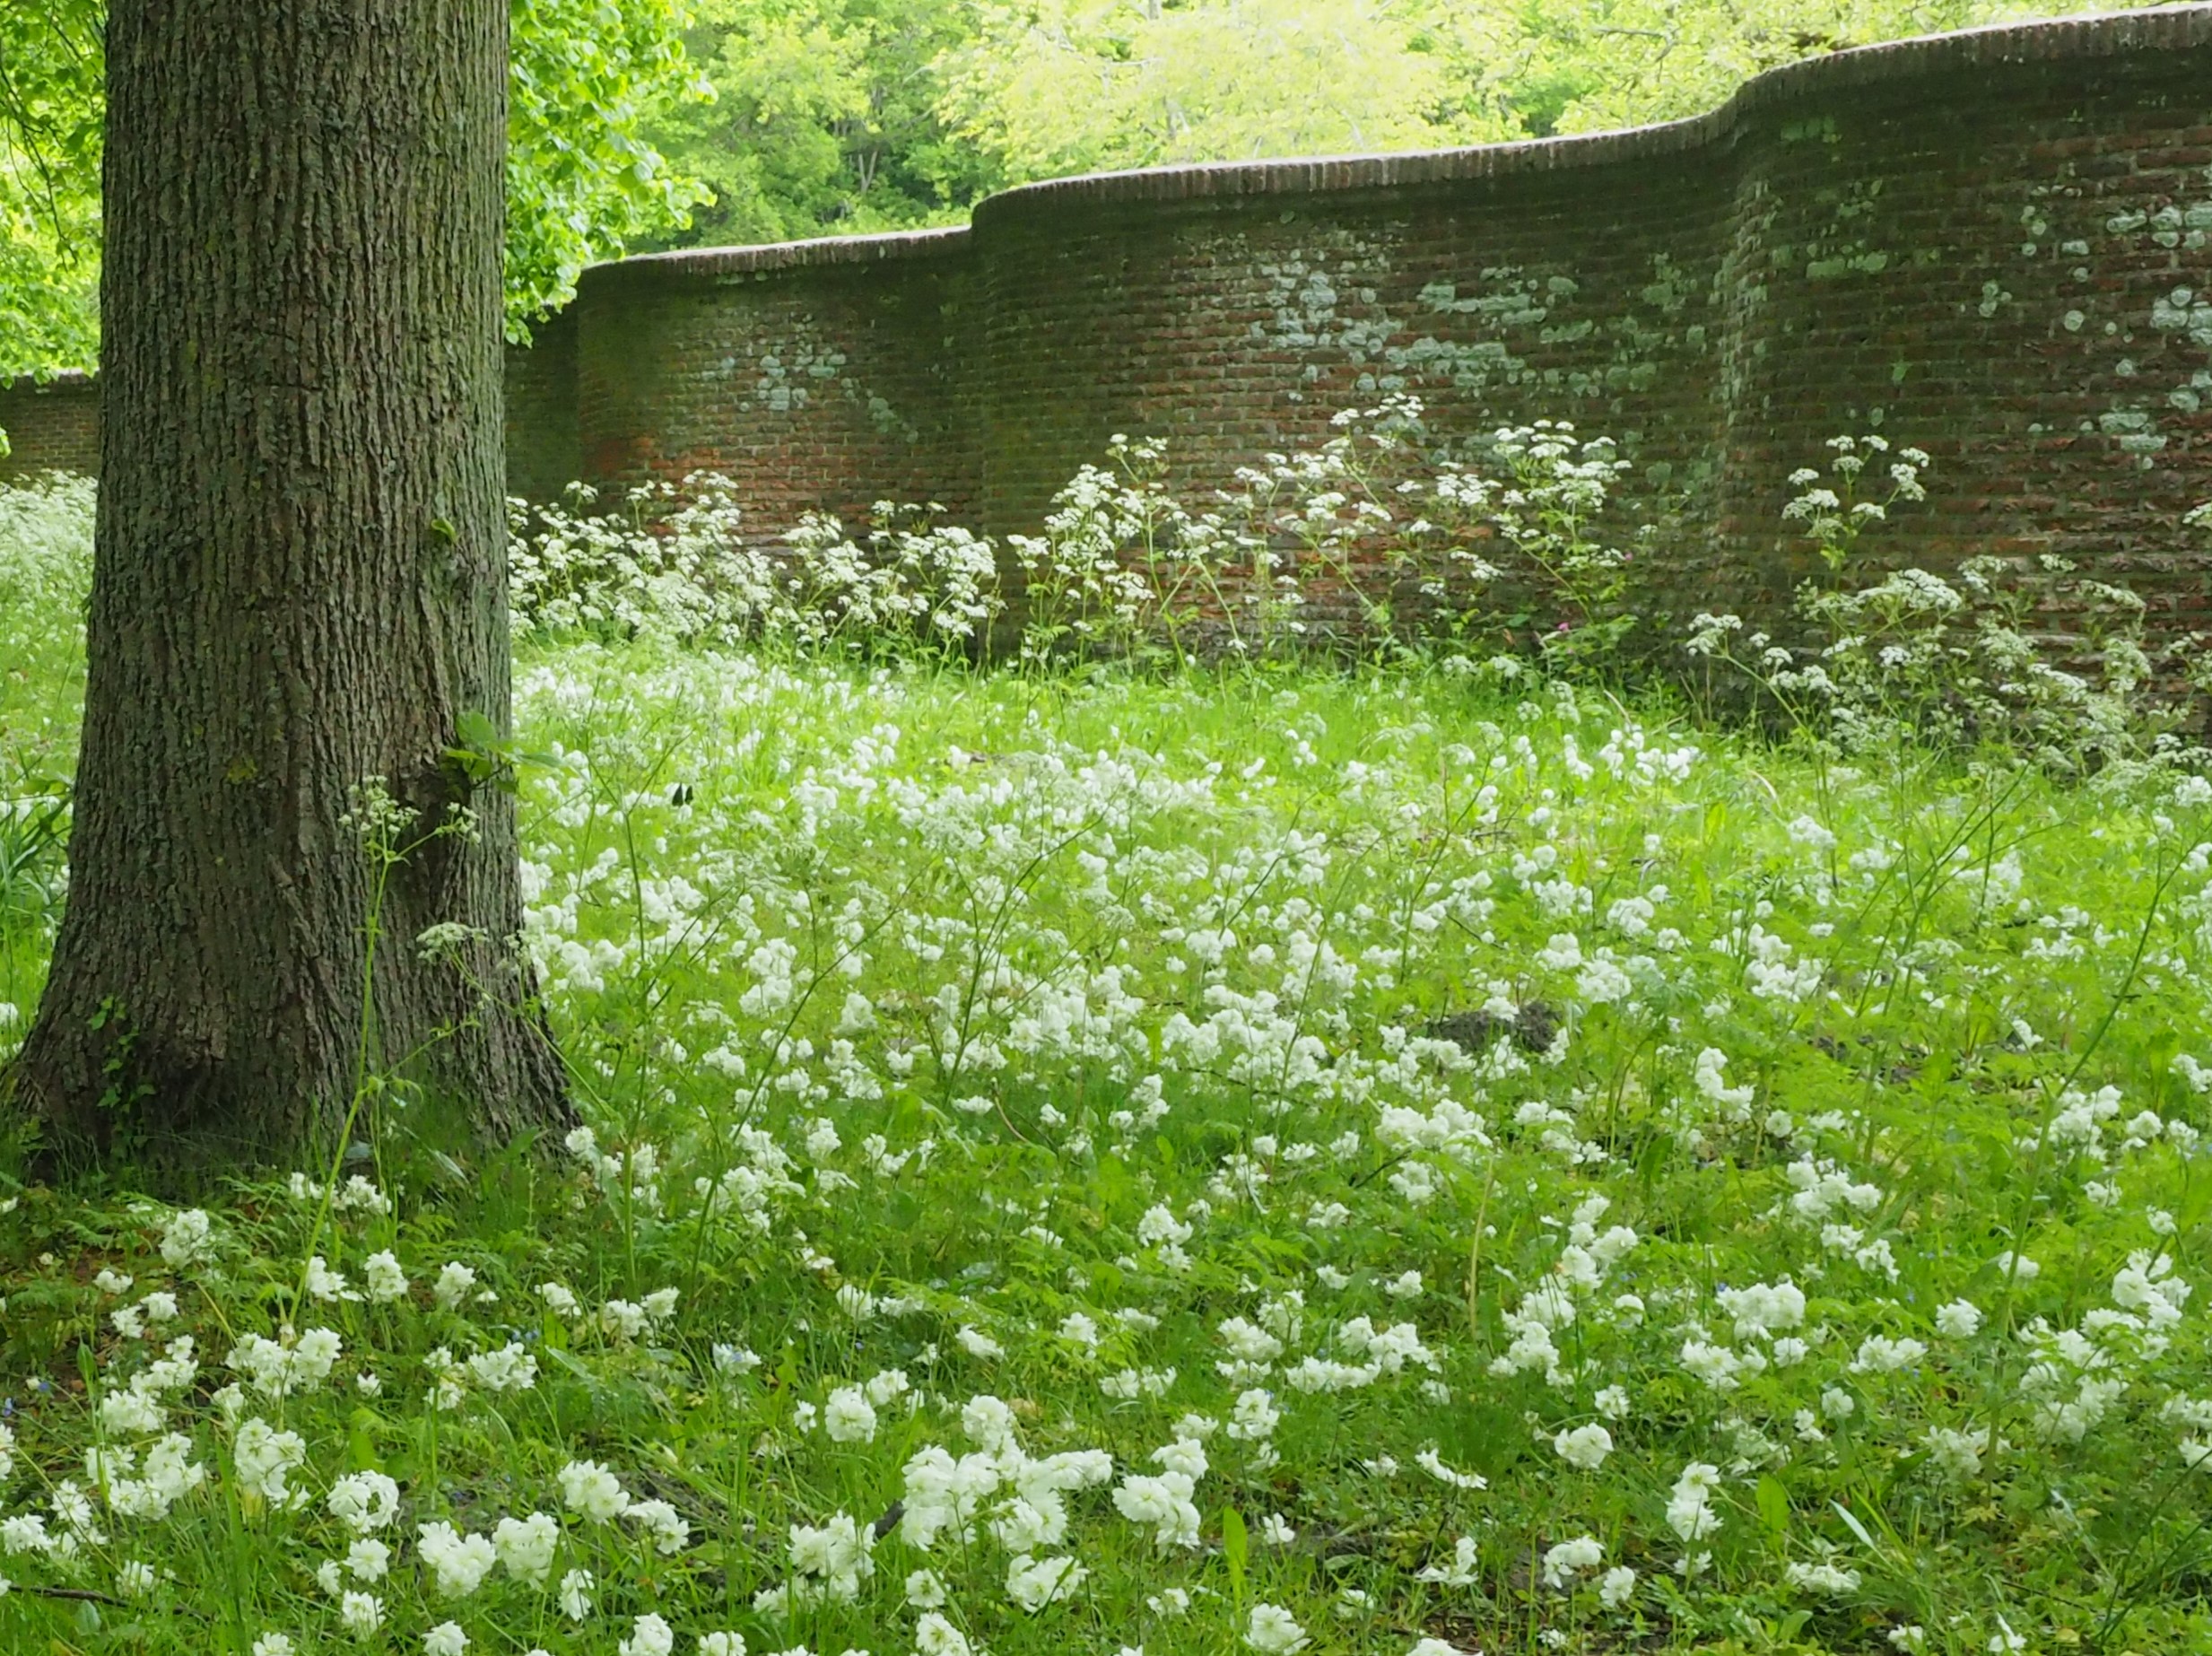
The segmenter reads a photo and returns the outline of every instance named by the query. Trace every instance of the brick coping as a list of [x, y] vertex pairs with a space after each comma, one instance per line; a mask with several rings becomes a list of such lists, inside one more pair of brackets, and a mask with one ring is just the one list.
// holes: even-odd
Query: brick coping
[[[1889, 84], [1950, 71], [2212, 48], [2212, 3], [2154, 10], [1999, 24], [1857, 48], [1777, 66], [1743, 83], [1724, 104], [1700, 116], [1615, 131], [1431, 151], [1193, 164], [1098, 173], [1021, 185], [985, 198], [971, 212], [976, 228], [1020, 213], [1081, 205], [1331, 193], [1580, 170], [1703, 150], [1725, 139], [1752, 113], [1818, 95]], [[971, 227], [954, 227], [636, 256], [589, 266], [582, 279], [603, 281], [623, 275], [716, 278], [791, 269], [959, 257], [971, 246]]]
[[29, 375], [10, 379], [0, 379], [0, 392], [20, 390], [37, 392], [54, 389], [79, 388], [94, 383], [97, 376], [91, 370], [77, 369], [57, 370], [43, 376]]

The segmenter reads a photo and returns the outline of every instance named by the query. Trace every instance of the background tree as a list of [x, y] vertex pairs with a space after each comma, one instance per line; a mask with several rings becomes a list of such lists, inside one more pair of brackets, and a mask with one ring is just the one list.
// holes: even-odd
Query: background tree
[[1044, 4], [986, 8], [976, 41], [944, 59], [942, 106], [958, 131], [995, 155], [1013, 177], [1178, 162], [1427, 148], [1520, 135], [1509, 118], [1469, 98], [1424, 9], [1380, 0], [1237, 0], [1236, 4], [1136, 6], [1121, 0], [1045, 0]]
[[1510, 22], [1505, 74], [1521, 122], [1532, 135], [1608, 130], [1692, 116], [1719, 106], [1747, 78], [1791, 61], [1881, 41], [1999, 22], [2079, 12], [2131, 9], [2129, 0], [1515, 0], [1499, 10]]
[[685, 106], [646, 122], [646, 135], [717, 193], [691, 229], [648, 233], [658, 246], [754, 240], [958, 222], [982, 194], [1028, 179], [1111, 168], [1361, 150], [1407, 149], [1585, 131], [1693, 115], [1720, 102], [1746, 76], [1799, 57], [1912, 34], [2036, 15], [2117, 8], [2103, 0], [706, 0], [685, 39], [720, 96], [712, 107]]
[[145, 1148], [164, 1158], [263, 1159], [339, 1124], [380, 1066], [400, 1068], [495, 1130], [566, 1120], [564, 1080], [511, 942], [521, 920], [513, 802], [490, 780], [509, 713], [501, 470], [501, 200], [507, 17], [500, 0], [118, 0], [109, 16], [102, 314], [105, 440], [67, 903], [43, 998], [11, 1076], [17, 1094], [64, 1148]]
[[661, 243], [745, 243], [910, 228], [947, 220], [1008, 179], [997, 157], [964, 140], [941, 110], [939, 60], [973, 39], [971, 11], [943, 0], [704, 0], [685, 36], [692, 60], [718, 94], [711, 102], [692, 100], [650, 124], [651, 136], [679, 170], [701, 181], [713, 194], [686, 231], [657, 233]]
[[[667, 126], [686, 105], [713, 95], [685, 58], [681, 28], [690, 14], [682, 0], [510, 0], [512, 46], [507, 139], [506, 312], [509, 336], [526, 337], [531, 322], [565, 303], [585, 263], [615, 255], [642, 237], [681, 231], [704, 188], [663, 159], [649, 132]], [[102, 0], [0, 0], [0, 379], [95, 365], [98, 355], [99, 194], [103, 109]]]
[[92, 0], [0, 0], [0, 380], [91, 364], [97, 353], [100, 107], [99, 103], [100, 13]]

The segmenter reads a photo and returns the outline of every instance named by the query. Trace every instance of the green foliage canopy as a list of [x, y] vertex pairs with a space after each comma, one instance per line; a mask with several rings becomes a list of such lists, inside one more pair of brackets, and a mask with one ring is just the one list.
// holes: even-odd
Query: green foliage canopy
[[954, 222], [983, 194], [1032, 179], [1119, 168], [1316, 153], [1415, 149], [1595, 130], [1693, 115], [1720, 103], [1746, 78], [1795, 58], [1885, 39], [2026, 16], [2098, 9], [2096, 0], [704, 0], [686, 39], [720, 99], [674, 111], [652, 135], [678, 165], [708, 181], [718, 198], [678, 240], [755, 241]]
[[[565, 302], [583, 266], [651, 231], [677, 228], [705, 191], [663, 159], [649, 132], [688, 100], [712, 97], [712, 88], [692, 72], [683, 48], [684, 0], [512, 0], [506, 283], [509, 332], [524, 336], [530, 321]], [[103, 113], [100, 0], [0, 0], [0, 379], [91, 365], [97, 357], [100, 139]]]
[[687, 39], [692, 56], [719, 96], [677, 109], [654, 130], [654, 139], [681, 170], [706, 182], [716, 198], [699, 212], [690, 241], [743, 243], [918, 227], [960, 216], [972, 201], [1007, 183], [1011, 175], [998, 157], [966, 141], [942, 112], [944, 62], [972, 40], [972, 18], [950, 0], [701, 0]]
[[91, 364], [97, 350], [97, 257], [100, 126], [99, 7], [94, 0], [0, 0], [0, 380], [27, 372]]

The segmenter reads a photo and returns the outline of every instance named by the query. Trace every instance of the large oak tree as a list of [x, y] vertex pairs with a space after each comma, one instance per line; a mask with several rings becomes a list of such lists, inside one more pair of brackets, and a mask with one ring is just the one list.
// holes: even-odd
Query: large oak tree
[[[108, 15], [102, 301], [104, 449], [68, 902], [46, 991], [12, 1080], [61, 1147], [142, 1144], [164, 1155], [226, 1160], [278, 1155], [344, 1119], [361, 1065], [402, 1072], [495, 1131], [565, 1120], [562, 1074], [511, 941], [521, 920], [513, 800], [487, 780], [509, 718], [501, 474], [501, 185], [508, 21], [505, 0], [114, 0]], [[363, 798], [380, 790], [413, 816], [399, 859], [379, 864], [361, 822]], [[464, 811], [474, 829], [438, 832]]]

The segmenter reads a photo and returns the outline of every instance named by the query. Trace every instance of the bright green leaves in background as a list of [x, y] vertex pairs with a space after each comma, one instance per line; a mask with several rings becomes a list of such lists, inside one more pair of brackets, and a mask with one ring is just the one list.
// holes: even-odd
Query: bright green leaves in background
[[[2026, 16], [2102, 9], [2087, 0], [513, 0], [507, 297], [513, 332], [565, 301], [583, 265], [637, 248], [774, 240], [957, 222], [982, 195], [1040, 177], [1155, 164], [1436, 147], [1638, 125], [1711, 109], [1752, 74], [1798, 58], [1893, 38]], [[0, 377], [89, 364], [96, 353], [100, 11], [96, 0], [0, 0]]]
[[[704, 189], [663, 161], [652, 131], [686, 101], [713, 95], [686, 60], [679, 31], [686, 12], [679, 0], [513, 0], [506, 286], [510, 332], [566, 301], [580, 268], [650, 232], [677, 230]], [[100, 153], [102, 115], [101, 6], [97, 0], [0, 0], [0, 379], [91, 365], [97, 354]]]
[[1986, 24], [2074, 13], [2146, 9], [2146, 0], [1477, 0], [1511, 21], [1511, 61], [1502, 71], [1518, 114], [1532, 135], [1602, 131], [1687, 117], [1717, 107], [1750, 77], [1791, 61], [1877, 42]]
[[966, 140], [944, 117], [945, 65], [973, 42], [973, 16], [950, 0], [701, 0], [686, 39], [695, 65], [719, 92], [715, 101], [677, 109], [654, 134], [674, 163], [707, 184], [716, 199], [698, 211], [688, 244], [744, 243], [911, 228], [958, 219], [973, 201], [1008, 180], [998, 159]]
[[92, 0], [0, 0], [0, 381], [27, 372], [88, 364], [96, 353], [100, 113], [99, 100], [99, 9]]
[[1333, 153], [1417, 149], [1602, 129], [1693, 115], [1723, 101], [1745, 78], [1788, 61], [1845, 48], [1973, 24], [2128, 5], [2086, 0], [704, 0], [685, 41], [719, 100], [675, 112], [653, 135], [675, 162], [707, 181], [718, 197], [681, 240], [762, 240], [956, 222], [982, 194], [1031, 179], [1114, 168]]
[[942, 109], [953, 125], [1017, 178], [1178, 162], [1434, 147], [1520, 135], [1508, 107], [1487, 79], [1508, 32], [1478, 7], [1391, 5], [1385, 0], [1238, 0], [1233, 4], [1136, 6], [1121, 0], [1046, 0], [1023, 6], [988, 5], [978, 13], [979, 36], [941, 65]]
[[507, 206], [506, 290], [510, 334], [525, 334], [528, 322], [564, 305], [584, 265], [618, 252], [642, 236], [685, 225], [688, 209], [710, 194], [694, 178], [667, 164], [656, 143], [656, 130], [690, 102], [711, 100], [714, 91], [688, 61], [678, 31], [686, 10], [681, 0], [512, 0]]

